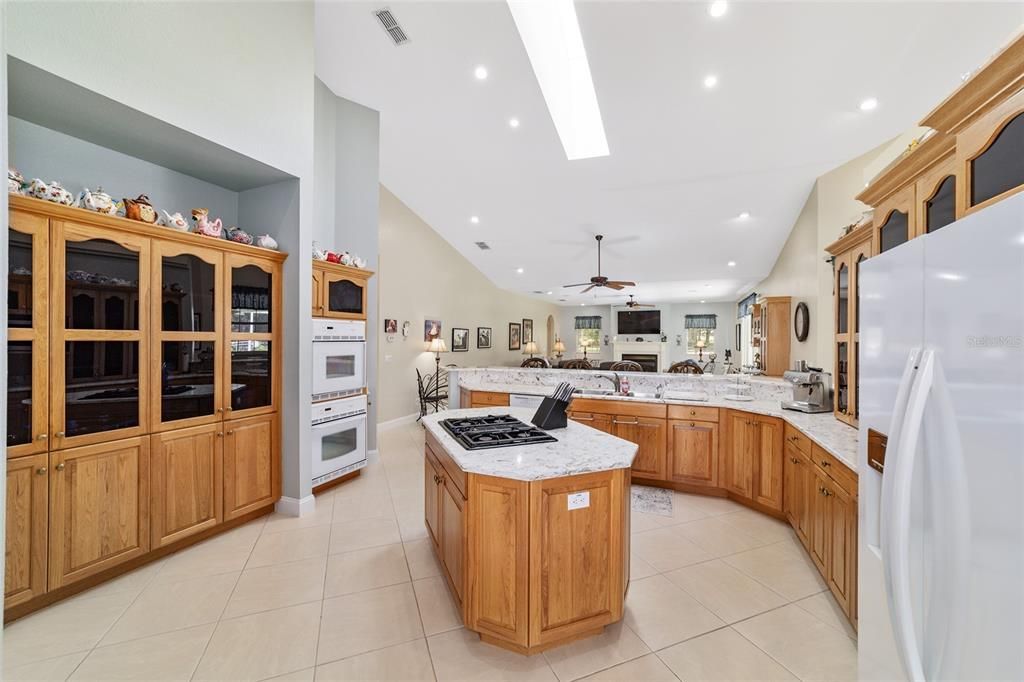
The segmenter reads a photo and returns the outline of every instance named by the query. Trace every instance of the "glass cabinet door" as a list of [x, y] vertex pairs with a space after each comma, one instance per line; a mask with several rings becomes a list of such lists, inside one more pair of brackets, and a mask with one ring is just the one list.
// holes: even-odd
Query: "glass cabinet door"
[[223, 324], [222, 320], [223, 256], [219, 251], [173, 242], [155, 242], [153, 248], [153, 281], [151, 301], [151, 314], [155, 330], [151, 404], [155, 431], [206, 424], [221, 419], [226, 410], [223, 377]]
[[324, 317], [350, 319], [366, 319], [366, 280], [341, 274], [328, 272], [324, 276], [323, 295]]
[[9, 224], [8, 274], [7, 413], [7, 457], [17, 457], [46, 451], [48, 446], [49, 368], [48, 310], [49, 264], [48, 257], [49, 221], [39, 216], [11, 210]]
[[273, 368], [279, 361], [280, 298], [279, 294], [281, 270], [278, 264], [235, 254], [226, 254], [226, 275], [228, 279], [226, 312], [227, 340], [229, 351], [225, 370], [226, 410], [230, 418], [246, 417], [271, 412], [276, 409], [273, 379]]
[[56, 222], [51, 235], [54, 241], [51, 264], [54, 282], [62, 283], [62, 290], [51, 290], [50, 301], [54, 323], [51, 344], [65, 359], [51, 366], [56, 397], [52, 410], [55, 427], [50, 449], [57, 449], [146, 433], [149, 400], [147, 362], [149, 350], [144, 342], [148, 333], [150, 276], [150, 242], [148, 238], [67, 222]]

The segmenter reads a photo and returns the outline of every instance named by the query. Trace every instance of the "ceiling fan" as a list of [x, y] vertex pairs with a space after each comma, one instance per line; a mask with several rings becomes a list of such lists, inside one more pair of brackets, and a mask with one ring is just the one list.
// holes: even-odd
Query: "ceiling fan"
[[596, 287], [605, 287], [616, 290], [621, 290], [626, 287], [635, 286], [635, 282], [627, 281], [611, 280], [601, 275], [601, 242], [604, 235], [595, 235], [598, 247], [598, 274], [590, 278], [590, 282], [568, 285], [564, 285], [564, 288], [568, 288], [585, 286], [581, 293], [585, 293]]
[[629, 308], [648, 307], [657, 307], [653, 304], [643, 304], [635, 300], [634, 295], [629, 295], [629, 300], [624, 305]]

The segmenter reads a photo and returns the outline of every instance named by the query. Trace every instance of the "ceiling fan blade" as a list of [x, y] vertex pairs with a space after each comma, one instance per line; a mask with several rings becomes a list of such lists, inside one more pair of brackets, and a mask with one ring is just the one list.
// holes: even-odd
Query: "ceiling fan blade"
[[608, 282], [603, 286], [616, 290], [621, 290], [625, 287], [616, 282]]
[[586, 293], [597, 286], [599, 285], [591, 284], [590, 286], [585, 289], [584, 289], [579, 293]]
[[592, 282], [585, 282], [587, 283], [582, 283], [566, 285], [563, 285], [563, 288], [568, 288], [586, 286], [592, 286]]
[[628, 281], [610, 280], [605, 284], [610, 285], [618, 285], [619, 288], [636, 286], [636, 282]]
[[655, 304], [649, 304], [635, 303], [634, 306], [637, 307], [656, 307]]

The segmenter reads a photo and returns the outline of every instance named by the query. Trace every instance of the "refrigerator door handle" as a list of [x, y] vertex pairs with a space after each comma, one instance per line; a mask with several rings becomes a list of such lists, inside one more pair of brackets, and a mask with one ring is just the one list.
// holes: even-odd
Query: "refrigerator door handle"
[[900, 426], [896, 450], [892, 459], [887, 456], [886, 469], [882, 482], [881, 516], [885, 524], [881, 536], [885, 582], [893, 631], [898, 651], [908, 678], [913, 682], [924, 682], [923, 662], [914, 626], [910, 579], [910, 520], [913, 473], [925, 410], [932, 386], [934, 374], [934, 350], [928, 349], [922, 352], [915, 378], [907, 399], [907, 407]]

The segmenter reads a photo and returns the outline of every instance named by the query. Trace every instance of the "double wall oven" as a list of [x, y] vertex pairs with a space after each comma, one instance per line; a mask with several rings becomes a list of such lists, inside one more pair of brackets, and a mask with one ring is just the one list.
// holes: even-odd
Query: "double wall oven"
[[367, 409], [365, 357], [366, 353], [366, 322], [359, 320], [341, 320], [313, 319], [312, 373], [313, 413], [312, 421], [313, 443], [312, 483], [315, 487], [362, 468], [366, 463], [366, 433]]

